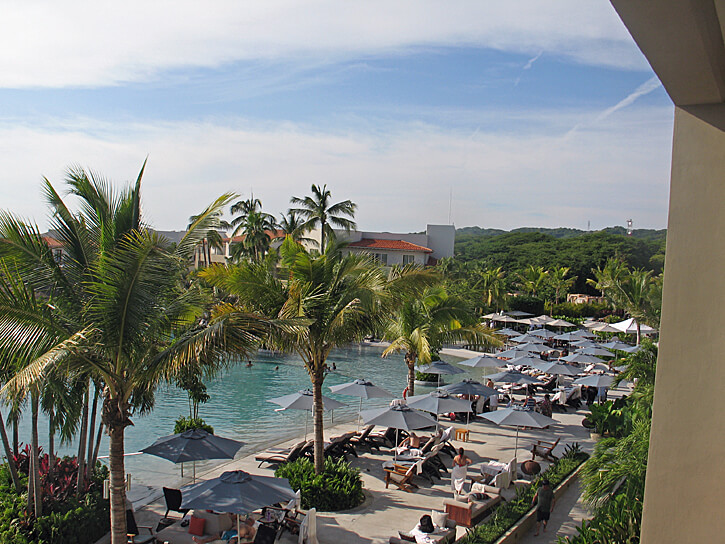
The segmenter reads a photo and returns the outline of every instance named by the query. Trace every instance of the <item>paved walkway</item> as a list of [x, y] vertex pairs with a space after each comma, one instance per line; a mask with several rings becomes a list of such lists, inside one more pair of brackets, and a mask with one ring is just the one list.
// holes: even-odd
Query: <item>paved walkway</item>
[[582, 521], [590, 517], [581, 498], [581, 488], [578, 480], [563, 496], [555, 505], [546, 533], [542, 531], [538, 536], [534, 536], [534, 529], [526, 536], [517, 543], [520, 544], [543, 544], [556, 543], [558, 537], [575, 536], [577, 533], [576, 527], [580, 525]]

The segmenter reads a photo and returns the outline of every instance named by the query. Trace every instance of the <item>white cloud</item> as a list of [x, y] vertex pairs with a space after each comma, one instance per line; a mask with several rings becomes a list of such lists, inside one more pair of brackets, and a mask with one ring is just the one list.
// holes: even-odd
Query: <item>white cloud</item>
[[236, 61], [275, 61], [330, 62], [370, 55], [402, 53], [418, 47], [475, 46], [527, 54], [543, 51], [584, 63], [630, 69], [647, 69], [644, 60], [608, 1], [559, 0], [553, 3], [536, 0], [518, 0], [500, 3], [465, 0], [454, 2], [418, 0], [347, 2], [315, 0], [282, 0], [261, 2], [168, 0], [115, 2], [39, 1], [5, 4], [0, 22], [0, 87], [25, 88], [29, 87], [106, 86], [161, 77], [164, 71], [195, 67], [216, 67]]
[[475, 225], [508, 228], [523, 226], [569, 226], [583, 228], [590, 219], [594, 229], [618, 223], [631, 216], [639, 227], [664, 227], [666, 223], [672, 108], [628, 108], [566, 139], [562, 135], [582, 112], [530, 112], [539, 129], [523, 133], [480, 130], [465, 133], [428, 124], [377, 124], [375, 131], [322, 132], [291, 123], [258, 125], [239, 120], [202, 124], [187, 122], [156, 124], [105, 125], [94, 120], [76, 120], [41, 126], [0, 124], [0, 151], [6, 149], [0, 182], [1, 207], [45, 223], [39, 183], [43, 174], [61, 187], [64, 168], [74, 162], [93, 168], [118, 182], [134, 179], [146, 155], [150, 155], [144, 183], [144, 210], [151, 223], [161, 229], [182, 229], [190, 216], [226, 190], [248, 195], [252, 188], [269, 212], [277, 214], [288, 209], [289, 197], [307, 195], [311, 183], [327, 183], [336, 199], [349, 198], [359, 204], [358, 225], [371, 230], [416, 231], [428, 223], [447, 223], [449, 194], [453, 190], [453, 219], [457, 226]]

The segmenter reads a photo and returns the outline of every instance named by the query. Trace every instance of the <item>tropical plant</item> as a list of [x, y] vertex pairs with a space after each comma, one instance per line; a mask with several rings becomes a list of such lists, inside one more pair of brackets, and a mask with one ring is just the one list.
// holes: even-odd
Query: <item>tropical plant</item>
[[316, 474], [314, 465], [306, 458], [302, 458], [293, 462], [282, 465], [275, 470], [275, 477], [288, 478], [291, 488], [301, 490], [301, 505], [303, 509], [315, 508], [319, 511], [338, 511], [347, 510], [360, 505], [364, 500], [362, 480], [360, 474], [360, 469], [354, 468], [342, 458], [335, 460], [329, 457], [325, 460], [323, 473]]
[[[63, 264], [57, 262], [37, 229], [7, 214], [0, 215], [0, 254], [18, 271], [34, 305], [17, 306], [0, 299], [0, 354], [24, 358], [30, 362], [5, 385], [5, 392], [33, 391], [54, 372], [71, 377], [87, 373], [104, 384], [102, 420], [109, 436], [109, 449], [112, 543], [118, 544], [126, 541], [124, 444], [125, 428], [132, 424], [133, 411], [150, 409], [157, 384], [172, 379], [186, 363], [200, 357], [209, 364], [219, 362], [227, 352], [252, 350], [267, 329], [269, 324], [249, 316], [246, 327], [239, 327], [244, 333], [227, 334], [220, 323], [230, 319], [228, 315], [215, 315], [207, 326], [197, 325], [204, 300], [195, 289], [187, 289], [180, 281], [195, 247], [207, 231], [217, 225], [218, 212], [232, 197], [225, 194], [202, 213], [173, 250], [165, 239], [145, 226], [140, 215], [141, 170], [135, 184], [116, 193], [104, 179], [79, 169], [70, 170], [68, 180], [72, 192], [80, 198], [80, 212], [72, 213], [46, 179], [45, 190], [55, 216], [54, 227], [70, 257]], [[40, 300], [34, 291], [43, 293]]]
[[480, 270], [480, 278], [474, 286], [474, 288], [482, 289], [483, 299], [486, 306], [497, 311], [504, 307], [506, 299], [506, 282], [505, 280], [506, 274], [501, 267], [487, 268]]
[[473, 345], [490, 347], [501, 345], [501, 341], [492, 330], [478, 322], [478, 318], [465, 303], [455, 297], [449, 296], [445, 289], [439, 284], [427, 287], [421, 294], [413, 293], [402, 299], [396, 312], [390, 315], [383, 337], [390, 343], [381, 356], [386, 357], [392, 353], [403, 351], [408, 373], [407, 387], [410, 395], [414, 394], [416, 365], [430, 363], [432, 359], [442, 348], [443, 344], [463, 340]]
[[343, 256], [338, 245], [329, 243], [323, 254], [310, 254], [298, 244], [286, 241], [281, 248], [282, 260], [287, 272], [287, 280], [283, 282], [277, 278], [273, 270], [265, 263], [241, 263], [237, 265], [216, 266], [202, 273], [203, 278], [237, 298], [243, 308], [273, 318], [298, 319], [307, 326], [290, 330], [276, 330], [270, 340], [277, 348], [294, 351], [301, 357], [312, 382], [314, 406], [314, 455], [316, 472], [320, 474], [323, 469], [323, 417], [322, 387], [326, 373], [326, 361], [332, 349], [362, 338], [380, 327], [382, 304], [387, 295], [387, 278], [367, 255], [351, 255]]
[[527, 293], [535, 297], [539, 294], [542, 288], [547, 284], [548, 278], [548, 272], [543, 267], [539, 266], [530, 265], [525, 268], [525, 270], [517, 275], [519, 282], [519, 286]]
[[297, 208], [292, 208], [288, 211], [297, 215], [305, 221], [301, 227], [303, 232], [307, 232], [319, 226], [321, 232], [320, 239], [320, 251], [324, 252], [326, 248], [326, 239], [331, 239], [334, 235], [333, 226], [339, 227], [349, 231], [355, 228], [356, 224], [353, 220], [357, 205], [348, 199], [334, 204], [330, 204], [331, 194], [326, 184], [321, 187], [312, 183], [311, 190], [313, 196], [305, 196], [304, 198], [292, 197], [290, 202], [298, 206]]
[[175, 422], [173, 434], [178, 434], [190, 430], [201, 429], [206, 431], [211, 434], [214, 434], [214, 428], [210, 425], [205, 423], [205, 422], [202, 418], [192, 417], [187, 418], [181, 415]]
[[288, 210], [287, 214], [282, 214], [279, 223], [278, 222], [280, 228], [284, 233], [286, 237], [288, 237], [293, 241], [299, 243], [315, 243], [313, 239], [305, 237], [305, 233], [304, 222], [298, 214], [293, 210]]
[[567, 294], [569, 290], [576, 281], [576, 276], [572, 277], [569, 277], [570, 267], [555, 267], [549, 271], [548, 278], [550, 286], [554, 289], [555, 295], [554, 303], [559, 304], [560, 297]]

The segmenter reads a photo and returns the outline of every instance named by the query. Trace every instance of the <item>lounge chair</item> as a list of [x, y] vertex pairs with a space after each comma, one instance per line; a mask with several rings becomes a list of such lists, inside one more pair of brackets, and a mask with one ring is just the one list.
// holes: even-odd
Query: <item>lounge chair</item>
[[[132, 508], [127, 508], [126, 513], [127, 535], [127, 544], [145, 544], [155, 542], [156, 535], [155, 535], [152, 527], [148, 526], [137, 526], [133, 510]], [[148, 534], [142, 536], [141, 531], [142, 529], [148, 532]]]
[[560, 437], [554, 442], [547, 442], [549, 441], [538, 440], [533, 444], [531, 449], [532, 455], [531, 459], [534, 460], [538, 456], [543, 459], [554, 463], [558, 458], [553, 453], [553, 451], [562, 439]]
[[346, 455], [350, 454], [355, 457], [359, 457], [354, 447], [350, 441], [355, 436], [355, 432], [350, 432], [331, 439], [329, 443], [324, 446], [324, 453], [325, 457], [331, 457], [336, 459], [340, 458], [347, 459]]
[[376, 425], [370, 425], [365, 427], [361, 433], [358, 433], [350, 439], [350, 443], [355, 447], [359, 446], [367, 448], [371, 453], [373, 449], [380, 450], [380, 443], [373, 438], [372, 431]]
[[168, 518], [169, 511], [174, 511], [184, 515], [190, 510], [181, 508], [182, 498], [182, 494], [180, 490], [171, 488], [163, 487], [163, 490], [166, 507], [166, 512], [163, 518]]
[[416, 472], [416, 464], [412, 464], [409, 466], [394, 464], [389, 468], [384, 466], [386, 490], [391, 482], [393, 483], [400, 489], [407, 492], [411, 492], [419, 487], [416, 484], [412, 483], [412, 479]]
[[316, 508], [310, 508], [302, 519], [290, 520], [290, 523], [296, 524], [297, 531], [295, 531], [298, 535], [298, 544], [318, 544], [316, 533]]
[[393, 447], [397, 446], [396, 441], [396, 435], [398, 443], [408, 436], [405, 431], [399, 431], [394, 428], [390, 427], [385, 430], [373, 433], [371, 432], [368, 436], [368, 440], [381, 446], [388, 447]]
[[259, 461], [258, 469], [263, 463], [280, 464], [294, 461], [302, 455], [303, 450], [307, 443], [306, 441], [302, 441], [287, 449], [272, 448], [256, 456], [254, 460]]

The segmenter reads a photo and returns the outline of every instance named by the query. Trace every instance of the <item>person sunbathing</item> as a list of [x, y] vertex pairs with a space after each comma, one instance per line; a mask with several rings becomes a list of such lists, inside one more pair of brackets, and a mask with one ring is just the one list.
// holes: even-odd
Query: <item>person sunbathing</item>
[[419, 436], [418, 436], [412, 431], [409, 436], [400, 443], [400, 448], [404, 449], [419, 449], [421, 444], [421, 440]]
[[[248, 517], [239, 528], [239, 534], [235, 528], [207, 537], [201, 537], [193, 536], [192, 539], [196, 544], [207, 544], [219, 540], [226, 542], [228, 544], [237, 544], [240, 536], [244, 542], [254, 539], [256, 533], [255, 522], [253, 519]], [[231, 515], [235, 526], [237, 522], [236, 515]]]

